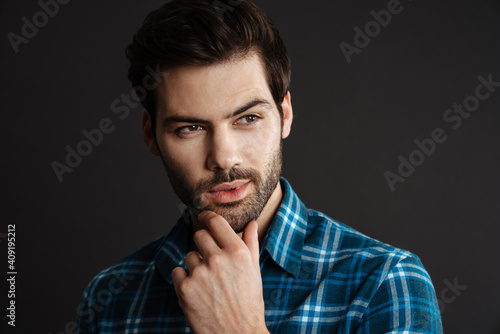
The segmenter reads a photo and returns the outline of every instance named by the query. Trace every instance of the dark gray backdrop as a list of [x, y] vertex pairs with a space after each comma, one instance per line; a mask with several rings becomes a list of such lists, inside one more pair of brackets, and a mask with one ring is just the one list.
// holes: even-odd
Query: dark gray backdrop
[[[499, 162], [500, 88], [496, 88], [455, 131], [442, 119], [447, 110], [475, 93], [479, 75], [500, 82], [500, 1], [401, 0], [400, 10], [380, 32], [373, 30], [371, 41], [347, 62], [339, 46], [343, 42], [354, 45], [355, 27], [362, 29], [374, 18], [370, 12], [387, 9], [388, 1], [262, 1], [257, 1], [275, 21], [287, 43], [293, 66], [291, 90], [295, 116], [291, 137], [285, 141], [284, 174], [306, 204], [373, 237], [418, 254], [431, 275], [440, 301], [446, 333], [500, 333], [499, 238], [500, 199], [498, 169]], [[7, 318], [2, 312], [1, 333], [69, 333], [83, 289], [95, 274], [146, 243], [168, 232], [179, 215], [179, 201], [172, 192], [160, 160], [149, 154], [140, 136], [140, 107], [134, 108], [123, 120], [109, 108], [113, 100], [130, 91], [124, 49], [147, 12], [159, 6], [163, 1], [71, 1], [45, 22], [38, 16], [39, 31], [15, 52], [7, 36], [11, 32], [21, 35], [24, 16], [30, 21], [42, 9], [36, 1], [5, 1], [0, 3], [2, 103], [2, 132], [3, 222], [0, 234], [3, 273], [7, 272], [6, 224], [16, 224], [16, 327], [5, 330]], [[73, 148], [84, 138], [82, 131], [95, 128], [107, 117], [115, 127], [72, 172], [64, 175], [60, 183], [51, 166], [52, 161], [64, 162], [67, 144]], [[407, 159], [417, 147], [413, 140], [429, 138], [435, 128], [442, 128], [448, 138], [391, 192], [383, 173], [397, 173], [400, 155]], [[6, 280], [2, 279], [0, 309], [5, 310]], [[461, 286], [458, 291], [448, 288], [455, 283]]]

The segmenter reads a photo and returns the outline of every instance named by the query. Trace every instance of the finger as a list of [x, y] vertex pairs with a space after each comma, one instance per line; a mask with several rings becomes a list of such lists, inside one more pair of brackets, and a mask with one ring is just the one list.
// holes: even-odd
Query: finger
[[193, 239], [203, 259], [208, 259], [209, 256], [218, 252], [221, 250], [215, 239], [209, 231], [204, 229], [202, 229], [195, 232]]
[[173, 269], [172, 274], [172, 280], [176, 294], [178, 295], [176, 296], [180, 296], [179, 291], [179, 287], [182, 281], [187, 278], [188, 274], [186, 270], [184, 268], [180, 267], [177, 267]]
[[258, 224], [252, 220], [247, 225], [243, 233], [243, 240], [251, 252], [254, 263], [259, 268], [259, 256], [260, 248], [259, 250], [258, 229]]
[[200, 265], [202, 263], [202, 259], [200, 254], [199, 253], [195, 251], [191, 251], [185, 256], [184, 260], [186, 267], [188, 271], [188, 275], [192, 274], [193, 271], [195, 267]]
[[211, 211], [204, 211], [198, 216], [198, 220], [205, 226], [209, 229], [213, 236], [220, 246], [222, 248], [228, 248], [232, 247], [236, 245], [241, 245], [242, 240], [234, 231], [227, 221], [221, 216]]

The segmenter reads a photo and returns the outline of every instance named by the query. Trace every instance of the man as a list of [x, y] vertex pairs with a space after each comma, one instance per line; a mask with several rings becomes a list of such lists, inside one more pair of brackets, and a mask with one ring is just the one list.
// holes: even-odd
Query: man
[[[149, 14], [127, 49], [127, 56], [130, 62], [129, 76], [134, 86], [144, 85], [142, 127], [143, 137], [150, 151], [162, 159], [175, 192], [188, 208], [169, 234], [154, 241], [96, 276], [85, 290], [77, 324], [82, 332], [169, 333], [183, 332], [210, 333], [376, 333], [397, 332], [442, 333], [441, 321], [431, 280], [416, 256], [367, 237], [319, 212], [306, 208], [281, 174], [282, 160], [282, 142], [290, 133], [293, 117], [289, 88], [290, 65], [283, 42], [277, 30], [263, 12], [249, 1], [174, 0]], [[162, 71], [161, 82], [150, 92], [151, 83], [143, 81], [150, 69], [159, 67]]]

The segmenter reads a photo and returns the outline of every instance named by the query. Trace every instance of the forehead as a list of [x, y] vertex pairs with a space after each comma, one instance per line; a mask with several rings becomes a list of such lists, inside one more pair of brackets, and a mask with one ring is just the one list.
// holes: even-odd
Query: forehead
[[232, 110], [243, 103], [257, 99], [267, 100], [271, 105], [275, 106], [268, 84], [263, 64], [258, 55], [254, 53], [243, 58], [208, 66], [184, 66], [165, 72], [163, 82], [158, 88], [158, 116], [182, 115], [211, 117], [215, 118]]

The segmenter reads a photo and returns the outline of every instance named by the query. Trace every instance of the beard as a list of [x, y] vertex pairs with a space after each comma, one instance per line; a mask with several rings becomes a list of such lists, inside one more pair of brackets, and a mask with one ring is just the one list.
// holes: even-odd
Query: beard
[[[161, 155], [161, 157], [174, 191], [182, 202], [187, 206], [200, 211], [209, 210], [214, 212], [221, 216], [226, 220], [236, 233], [242, 232], [251, 220], [257, 220], [279, 182], [282, 170], [282, 139], [280, 138], [278, 148], [268, 156], [266, 161], [264, 173], [261, 174], [256, 170], [252, 168], [244, 168], [234, 167], [229, 170], [217, 170], [212, 177], [200, 181], [193, 187], [187, 186], [185, 175], [182, 168], [176, 167], [171, 164]], [[253, 183], [254, 192], [249, 193], [242, 199], [237, 201], [226, 203], [207, 203], [203, 198], [203, 194], [213, 188], [222, 183], [231, 182], [238, 179], [249, 180]]]

